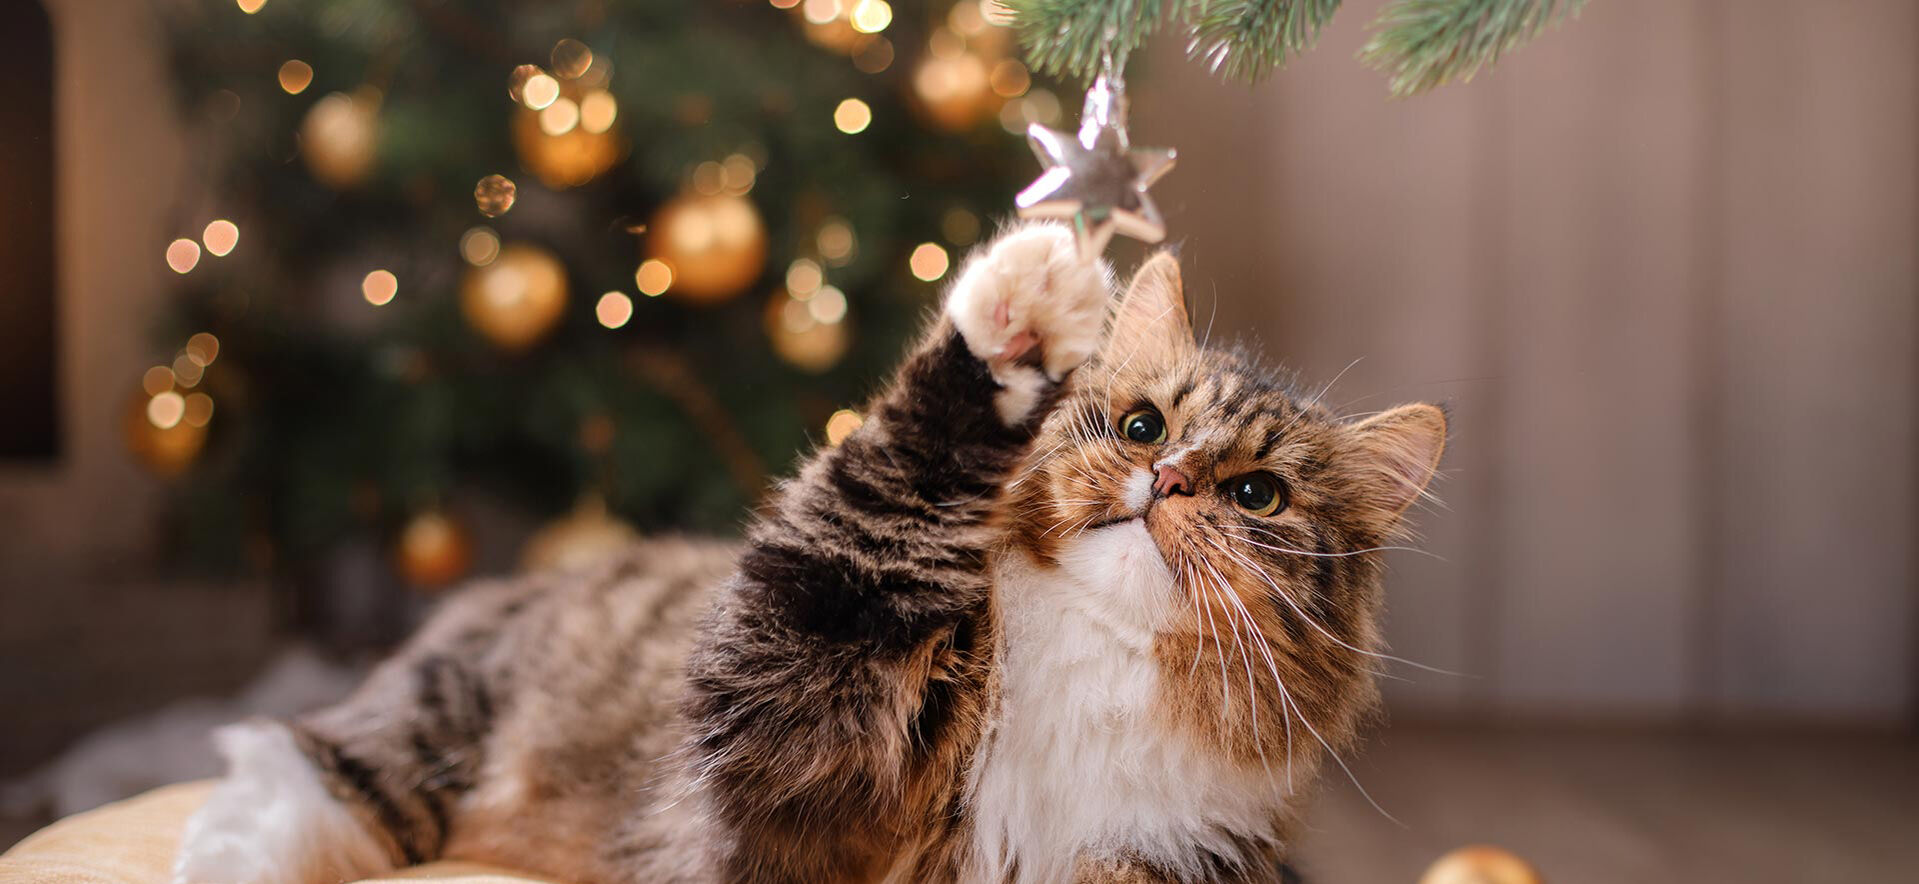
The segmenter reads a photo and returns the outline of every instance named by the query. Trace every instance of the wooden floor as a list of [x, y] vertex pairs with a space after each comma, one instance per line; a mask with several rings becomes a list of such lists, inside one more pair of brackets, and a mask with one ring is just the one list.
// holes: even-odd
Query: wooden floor
[[1414, 884], [1426, 864], [1445, 851], [1468, 842], [1497, 844], [1532, 860], [1550, 884], [1704, 883], [1794, 884], [1919, 882], [1919, 736], [1754, 736], [1534, 730], [1502, 732], [1402, 727], [1387, 729], [1351, 766], [1361, 785], [1399, 824], [1387, 820], [1333, 767], [1301, 848], [1308, 884]]
[[[1742, 736], [1572, 730], [1487, 731], [1402, 725], [1385, 730], [1350, 766], [1373, 798], [1400, 823], [1383, 816], [1333, 767], [1304, 839], [1301, 864], [1310, 884], [1414, 884], [1427, 863], [1448, 849], [1468, 843], [1497, 844], [1532, 859], [1552, 884], [1795, 884], [1919, 882], [1919, 736]], [[36, 822], [0, 819], [0, 847], [30, 832]]]

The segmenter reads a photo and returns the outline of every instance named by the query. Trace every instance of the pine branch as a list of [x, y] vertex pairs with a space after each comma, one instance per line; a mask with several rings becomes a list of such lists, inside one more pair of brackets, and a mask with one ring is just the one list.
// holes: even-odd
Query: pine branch
[[[1032, 66], [1049, 75], [1067, 74], [1088, 79], [1098, 73], [1109, 48], [1117, 66], [1156, 29], [1165, 14], [1165, 0], [1002, 0], [1003, 5], [1012, 12], [1021, 42], [1027, 48]], [[1191, 4], [1196, 0], [1173, 0], [1177, 3]]]
[[1361, 60], [1390, 76], [1393, 95], [1409, 96], [1454, 81], [1468, 81], [1481, 67], [1495, 64], [1500, 56], [1536, 36], [1544, 28], [1578, 12], [1586, 0], [1400, 0], [1383, 11], [1374, 26], [1379, 30], [1360, 52]]
[[1187, 57], [1203, 62], [1214, 74], [1231, 79], [1256, 82], [1286, 62], [1289, 57], [1309, 49], [1340, 4], [1340, 0], [1214, 0], [1189, 7], [1191, 34]]

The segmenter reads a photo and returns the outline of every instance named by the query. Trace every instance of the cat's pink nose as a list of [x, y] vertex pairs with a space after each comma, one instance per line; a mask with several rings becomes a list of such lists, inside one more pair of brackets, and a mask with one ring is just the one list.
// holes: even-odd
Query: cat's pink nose
[[1157, 466], [1157, 476], [1152, 488], [1157, 497], [1169, 497], [1176, 494], [1193, 495], [1191, 480], [1181, 470], [1169, 465]]

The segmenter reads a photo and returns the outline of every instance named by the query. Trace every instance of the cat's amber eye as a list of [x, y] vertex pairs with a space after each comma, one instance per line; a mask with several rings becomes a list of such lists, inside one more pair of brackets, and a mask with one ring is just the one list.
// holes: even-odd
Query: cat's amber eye
[[1129, 412], [1120, 419], [1119, 428], [1121, 435], [1131, 441], [1149, 444], [1156, 444], [1164, 442], [1168, 436], [1164, 420], [1158, 412], [1149, 408]]
[[1284, 509], [1287, 503], [1284, 489], [1279, 479], [1269, 473], [1257, 472], [1237, 476], [1226, 483], [1225, 490], [1236, 506], [1247, 513], [1257, 516], [1272, 516]]

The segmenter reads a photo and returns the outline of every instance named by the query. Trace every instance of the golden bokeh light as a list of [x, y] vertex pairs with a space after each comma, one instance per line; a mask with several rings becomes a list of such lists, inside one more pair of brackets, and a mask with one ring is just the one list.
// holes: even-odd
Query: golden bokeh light
[[182, 418], [187, 425], [194, 427], [205, 427], [210, 421], [214, 411], [214, 403], [210, 396], [202, 392], [195, 392], [185, 397]]
[[163, 430], [172, 428], [180, 423], [185, 413], [185, 398], [177, 392], [169, 390], [153, 396], [149, 400], [146, 407], [147, 418], [153, 426]]
[[474, 193], [476, 207], [481, 214], [489, 218], [497, 217], [511, 209], [516, 199], [517, 189], [516, 183], [500, 174], [491, 174], [484, 177], [477, 182]]
[[520, 90], [520, 99], [525, 106], [532, 110], [543, 110], [553, 104], [560, 96], [560, 85], [555, 78], [544, 72], [536, 72], [525, 79]]
[[570, 132], [577, 127], [581, 116], [578, 104], [570, 99], [562, 97], [557, 99], [540, 112], [539, 119], [541, 130], [549, 136], [559, 136]]
[[828, 24], [841, 16], [843, 10], [841, 0], [803, 0], [802, 14], [808, 22], [817, 25]]
[[515, 67], [509, 75], [509, 96], [514, 103], [525, 103], [525, 91], [526, 84], [534, 77], [544, 73], [537, 65], [529, 64], [522, 64]]
[[185, 351], [186, 355], [201, 367], [210, 366], [217, 358], [220, 351], [220, 343], [217, 337], [207, 332], [200, 332], [191, 336], [186, 344]]
[[283, 63], [278, 70], [277, 79], [280, 86], [286, 93], [293, 95], [300, 94], [310, 86], [314, 77], [314, 71], [308, 63], [297, 59], [292, 59]]
[[172, 370], [178, 386], [186, 388], [196, 387], [203, 377], [204, 367], [195, 362], [187, 355], [183, 353], [176, 357], [172, 364]]
[[757, 164], [745, 154], [736, 153], [727, 157], [722, 164], [722, 192], [734, 195], [743, 195], [750, 192], [756, 180], [757, 172]]
[[671, 267], [663, 260], [655, 258], [646, 260], [640, 264], [635, 274], [635, 285], [641, 293], [649, 297], [658, 297], [671, 287], [674, 275]]
[[969, 245], [976, 241], [980, 232], [980, 221], [976, 214], [964, 208], [956, 207], [948, 210], [942, 217], [941, 224], [942, 234], [948, 241], [961, 246]]
[[468, 264], [477, 267], [485, 266], [493, 262], [500, 252], [500, 241], [498, 235], [488, 227], [480, 226], [469, 229], [462, 235], [459, 246], [462, 257]]
[[603, 89], [593, 91], [584, 96], [579, 103], [579, 125], [589, 133], [602, 133], [611, 128], [617, 116], [617, 102], [611, 93]]
[[721, 163], [714, 161], [705, 161], [697, 165], [690, 177], [690, 186], [695, 192], [709, 196], [721, 194], [725, 189], [725, 170]]
[[948, 26], [958, 33], [967, 36], [974, 36], [983, 32], [988, 24], [979, 3], [974, 0], [962, 0], [949, 9]]
[[857, 0], [850, 12], [848, 18], [855, 30], [868, 34], [876, 34], [883, 30], [892, 22], [893, 14], [891, 6], [884, 0]]
[[895, 59], [895, 50], [892, 42], [883, 37], [878, 37], [869, 41], [852, 55], [852, 60], [855, 68], [863, 73], [876, 74], [886, 70]]
[[910, 255], [908, 264], [912, 274], [921, 281], [931, 282], [943, 277], [949, 268], [950, 262], [948, 254], [944, 248], [935, 243], [925, 242], [917, 246]]
[[383, 269], [378, 269], [367, 274], [362, 281], [361, 289], [366, 302], [376, 306], [382, 306], [391, 302], [397, 294], [397, 277], [392, 273]]
[[172, 389], [174, 385], [174, 376], [172, 370], [167, 366], [155, 366], [148, 369], [143, 373], [141, 387], [148, 396], [155, 396]]
[[816, 237], [818, 250], [831, 266], [841, 266], [852, 259], [856, 246], [856, 237], [849, 223], [842, 219], [832, 218], [822, 225]]
[[236, 0], [238, 8], [244, 13], [250, 15], [258, 12], [265, 4], [267, 0]]
[[634, 308], [631, 298], [620, 291], [609, 291], [602, 295], [595, 307], [595, 315], [602, 326], [609, 329], [617, 329], [626, 325], [633, 316]]
[[865, 130], [872, 123], [872, 113], [870, 107], [860, 99], [848, 98], [839, 103], [834, 113], [834, 122], [839, 131], [848, 134], [856, 134]]
[[794, 298], [803, 300], [812, 296], [824, 284], [824, 274], [819, 264], [809, 259], [802, 258], [794, 261], [789, 267], [785, 276], [785, 281], [789, 292]]
[[797, 300], [784, 290], [776, 291], [766, 304], [765, 327], [771, 347], [781, 359], [805, 371], [819, 373], [828, 370], [843, 356], [851, 342], [850, 331], [844, 322], [823, 323], [814, 316], [812, 304], [820, 299], [826, 287], [812, 298], [805, 300]]
[[167, 265], [176, 273], [185, 274], [194, 269], [200, 260], [201, 252], [200, 246], [191, 239], [181, 238], [170, 243], [166, 250], [165, 256]]
[[592, 64], [594, 56], [590, 48], [580, 41], [572, 38], [558, 40], [550, 55], [553, 71], [561, 77], [574, 80], [585, 74]]
[[845, 318], [848, 308], [847, 299], [841, 290], [831, 285], [823, 285], [812, 297], [805, 300], [806, 310], [813, 320], [821, 324], [828, 325], [838, 324]]
[[839, 409], [830, 416], [825, 425], [826, 438], [829, 445], [837, 446], [863, 425], [863, 419], [860, 414], [849, 409]]
[[1002, 97], [1013, 98], [1024, 94], [1031, 85], [1030, 73], [1024, 64], [1014, 59], [1003, 59], [994, 66], [990, 75], [989, 81], [994, 92]]
[[775, 8], [780, 9], [791, 9], [799, 5], [800, 0], [769, 0], [770, 4]]
[[239, 236], [239, 230], [233, 222], [223, 219], [218, 219], [208, 224], [203, 231], [202, 239], [206, 251], [216, 257], [222, 257], [228, 254], [236, 247]]

